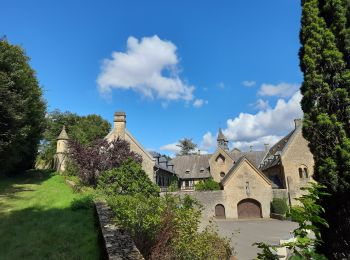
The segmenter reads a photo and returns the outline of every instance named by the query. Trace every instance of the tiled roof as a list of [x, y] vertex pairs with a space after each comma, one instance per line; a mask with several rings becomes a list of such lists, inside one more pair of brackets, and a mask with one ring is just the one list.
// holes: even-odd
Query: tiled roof
[[178, 156], [173, 159], [169, 162], [174, 165], [174, 170], [178, 177], [184, 179], [188, 179], [207, 178], [211, 177], [211, 175], [209, 171], [209, 160], [211, 156], [211, 154], [207, 154], [205, 155], [188, 155]]

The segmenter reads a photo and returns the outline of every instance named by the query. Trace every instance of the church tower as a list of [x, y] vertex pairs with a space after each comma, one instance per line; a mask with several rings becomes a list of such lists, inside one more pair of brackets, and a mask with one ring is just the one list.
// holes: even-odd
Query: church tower
[[229, 150], [228, 145], [228, 141], [224, 134], [223, 135], [222, 131], [220, 127], [219, 130], [217, 141], [217, 146], [222, 148], [223, 149], [227, 151]]
[[68, 148], [68, 142], [69, 138], [66, 132], [65, 127], [64, 125], [58, 137], [57, 138], [57, 146], [56, 150], [55, 167], [58, 172], [61, 172], [65, 171], [67, 158]]

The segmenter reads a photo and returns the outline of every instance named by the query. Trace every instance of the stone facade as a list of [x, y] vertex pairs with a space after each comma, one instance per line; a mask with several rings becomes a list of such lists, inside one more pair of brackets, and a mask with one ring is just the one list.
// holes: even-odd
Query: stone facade
[[[308, 182], [312, 181], [314, 161], [307, 142], [302, 135], [301, 119], [295, 120], [295, 128], [287, 135], [269, 149], [262, 151], [256, 151], [242, 152], [236, 149], [229, 151], [226, 138], [220, 129], [219, 131], [217, 149], [212, 155], [195, 155], [181, 156], [177, 157], [172, 160], [176, 173], [180, 179], [182, 189], [187, 190], [193, 190], [196, 182], [206, 179], [211, 178], [215, 181], [220, 183], [222, 191], [212, 192], [190, 192], [206, 207], [204, 214], [208, 217], [213, 217], [219, 212], [221, 215], [224, 208], [226, 218], [239, 218], [242, 216], [258, 216], [257, 209], [261, 212], [260, 217], [266, 218], [270, 216], [270, 203], [274, 197], [286, 199], [290, 205], [296, 205], [298, 200], [295, 200], [303, 194], [301, 188], [306, 186]], [[217, 205], [221, 205], [218, 212], [214, 211]], [[190, 181], [193, 185], [183, 185]]]

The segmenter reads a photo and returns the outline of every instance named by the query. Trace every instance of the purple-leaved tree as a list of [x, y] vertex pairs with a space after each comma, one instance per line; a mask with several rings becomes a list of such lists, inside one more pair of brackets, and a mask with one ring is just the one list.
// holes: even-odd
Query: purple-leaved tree
[[130, 144], [126, 141], [119, 138], [110, 142], [104, 139], [99, 139], [89, 145], [84, 145], [75, 140], [70, 140], [68, 144], [69, 148], [70, 158], [77, 165], [78, 171], [78, 176], [83, 183], [89, 185], [96, 187], [99, 175], [104, 171], [119, 167], [121, 163], [129, 158], [131, 158], [137, 162], [142, 164], [142, 157], [138, 154], [130, 150]]

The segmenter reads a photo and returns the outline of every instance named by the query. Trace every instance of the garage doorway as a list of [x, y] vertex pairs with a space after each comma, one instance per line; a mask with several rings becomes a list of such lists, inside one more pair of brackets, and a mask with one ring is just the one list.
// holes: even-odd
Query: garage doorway
[[217, 204], [215, 207], [215, 217], [218, 218], [226, 218], [225, 211], [225, 207], [221, 204]]
[[262, 218], [261, 204], [257, 201], [253, 199], [248, 198], [248, 199], [241, 200], [237, 205], [238, 217], [240, 219], [247, 218]]

